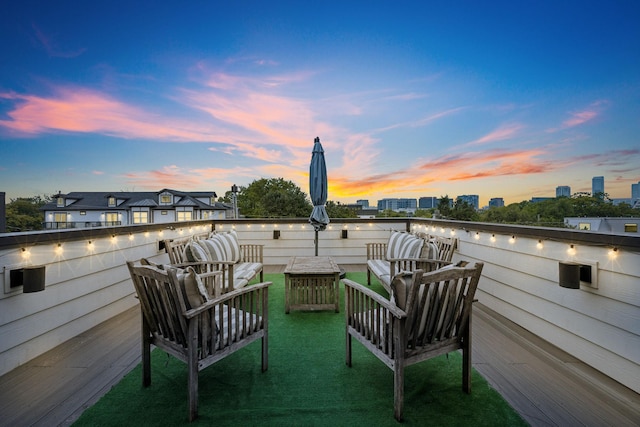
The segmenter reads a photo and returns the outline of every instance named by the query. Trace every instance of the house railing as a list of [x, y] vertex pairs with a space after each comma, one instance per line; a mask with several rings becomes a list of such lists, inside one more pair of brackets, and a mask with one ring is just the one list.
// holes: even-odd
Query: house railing
[[123, 225], [121, 221], [72, 221], [58, 222], [52, 221], [54, 222], [43, 222], [43, 227], [45, 230], [60, 229], [88, 228], [97, 227], [110, 227]]
[[[457, 237], [459, 244], [454, 260], [483, 261], [485, 265], [477, 296], [480, 302], [635, 391], [640, 392], [640, 297], [640, 237], [633, 234], [605, 234], [587, 231], [413, 218], [387, 218], [383, 219], [333, 219], [327, 230], [319, 233], [318, 254], [331, 256], [338, 264], [363, 266], [366, 261], [366, 242], [386, 242], [392, 229]], [[137, 304], [125, 265], [125, 261], [146, 257], [158, 262], [167, 262], [168, 258], [161, 244], [162, 240], [215, 230], [235, 229], [241, 242], [264, 244], [265, 266], [284, 266], [292, 255], [314, 255], [314, 231], [306, 219], [278, 220], [255, 220], [251, 219], [179, 222], [159, 224], [0, 234], [0, 350], [0, 375], [111, 317]], [[19, 273], [40, 266], [45, 266], [44, 292], [24, 293], [24, 285], [18, 284]], [[559, 286], [561, 265], [578, 266], [581, 280], [576, 290]]]

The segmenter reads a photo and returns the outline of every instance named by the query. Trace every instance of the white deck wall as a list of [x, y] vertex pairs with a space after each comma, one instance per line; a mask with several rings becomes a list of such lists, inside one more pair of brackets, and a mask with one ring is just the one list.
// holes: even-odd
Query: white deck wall
[[[480, 231], [476, 240], [475, 231], [453, 228], [460, 247], [454, 258], [486, 262], [477, 298], [480, 302], [637, 392], [640, 392], [640, 253], [621, 249], [615, 258], [609, 258], [609, 246], [575, 245], [575, 256], [568, 255], [569, 242], [545, 239], [542, 250], [537, 248], [538, 239], [519, 236], [511, 243], [511, 236]], [[0, 375], [137, 304], [124, 261], [147, 257], [159, 262], [168, 262], [167, 256], [158, 244], [160, 240], [206, 231], [210, 226], [182, 228], [176, 222], [175, 229], [119, 235], [114, 240], [109, 236], [94, 239], [92, 249], [86, 240], [65, 241], [59, 253], [56, 244], [39, 244], [35, 238], [32, 243], [0, 250], [0, 283], [3, 287], [0, 293]], [[366, 242], [386, 242], [391, 230], [406, 230], [409, 223], [411, 229], [450, 237], [452, 228], [428, 227], [426, 221], [401, 219], [397, 221], [333, 221], [327, 230], [319, 232], [319, 255], [330, 255], [340, 264], [365, 264]], [[264, 244], [265, 265], [285, 265], [291, 255], [314, 256], [314, 230], [306, 223], [300, 220], [289, 222], [240, 222], [234, 225], [241, 242]], [[558, 260], [576, 260], [597, 264], [597, 289], [586, 287], [576, 290], [558, 287]], [[46, 266], [46, 289], [42, 292], [27, 294], [9, 288], [8, 271], [29, 264]], [[232, 221], [217, 221], [214, 228], [224, 231], [233, 227]], [[280, 230], [280, 239], [274, 239], [273, 230]], [[24, 258], [22, 248], [27, 247], [30, 257]], [[347, 229], [348, 238], [342, 238], [342, 229]]]

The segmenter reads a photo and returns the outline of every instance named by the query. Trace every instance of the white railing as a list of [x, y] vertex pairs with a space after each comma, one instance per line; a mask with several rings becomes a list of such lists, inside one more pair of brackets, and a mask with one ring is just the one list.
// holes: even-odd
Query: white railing
[[[327, 230], [319, 232], [318, 254], [331, 256], [341, 265], [363, 265], [366, 261], [365, 242], [386, 242], [391, 230], [427, 231], [432, 234], [456, 237], [460, 242], [454, 260], [484, 261], [485, 265], [478, 295], [478, 301], [635, 391], [640, 391], [640, 237], [578, 232], [569, 230], [416, 219], [390, 219], [370, 220], [333, 220]], [[159, 243], [163, 240], [207, 231], [235, 229], [241, 242], [264, 244], [265, 266], [284, 266], [292, 255], [314, 255], [314, 231], [305, 219], [289, 220], [229, 220], [118, 227], [103, 229], [0, 235], [0, 342], [0, 375], [137, 304], [124, 261], [147, 257], [160, 263], [169, 259]], [[11, 286], [11, 270], [37, 265], [45, 265], [45, 291], [24, 294], [20, 286]], [[591, 268], [592, 280], [578, 289], [566, 289], [558, 285], [560, 262], [578, 262]]]

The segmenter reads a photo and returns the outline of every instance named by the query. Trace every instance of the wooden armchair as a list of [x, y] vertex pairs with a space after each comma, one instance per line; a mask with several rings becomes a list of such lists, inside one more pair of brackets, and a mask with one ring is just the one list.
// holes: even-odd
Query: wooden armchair
[[[199, 273], [218, 271], [222, 272], [222, 281], [231, 289], [237, 289], [245, 286], [255, 277], [259, 274], [259, 281], [264, 282], [263, 263], [263, 251], [264, 245], [252, 244], [240, 244], [234, 232], [232, 238], [228, 232], [222, 233], [204, 233], [186, 237], [164, 240], [164, 245], [171, 264], [178, 267], [192, 266]], [[220, 243], [214, 245], [219, 252], [215, 258], [209, 250], [202, 251], [202, 244], [199, 249], [193, 247], [195, 239], [200, 244], [207, 240], [216, 240]], [[219, 237], [226, 234], [229, 238], [223, 244]], [[201, 258], [196, 260], [193, 256], [201, 253]], [[210, 248], [210, 245], [205, 245]]]
[[[367, 284], [371, 286], [371, 275], [375, 276], [387, 291], [391, 291], [390, 287], [391, 281], [396, 274], [405, 271], [414, 271], [420, 269], [427, 271], [438, 269], [450, 264], [457, 246], [457, 239], [429, 235], [425, 233], [420, 233], [416, 235], [403, 232], [394, 232], [387, 243], [367, 243]], [[409, 255], [412, 251], [406, 251], [397, 243], [401, 238], [412, 243], [421, 239], [421, 247], [420, 252]], [[396, 250], [390, 250], [390, 245], [396, 245]], [[397, 256], [389, 256], [394, 252]]]
[[452, 266], [426, 273], [421, 270], [398, 275], [393, 279], [391, 299], [387, 299], [367, 287], [344, 278], [345, 288], [346, 332], [346, 365], [352, 366], [352, 337], [360, 342], [394, 372], [394, 417], [401, 422], [403, 415], [404, 373], [405, 367], [448, 352], [462, 349], [463, 357], [462, 388], [468, 394], [471, 390], [471, 322], [472, 304], [483, 266], [481, 262], [471, 267], [458, 267]]
[[[180, 270], [174, 268], [162, 269], [152, 265], [140, 265], [133, 262], [126, 262], [140, 303], [142, 318], [142, 343], [143, 387], [151, 385], [150, 353], [152, 344], [188, 365], [188, 418], [190, 422], [198, 416], [198, 372], [258, 339], [262, 339], [262, 372], [266, 371], [268, 366], [268, 288], [272, 282], [265, 282], [225, 293], [220, 286], [206, 286], [192, 268]], [[218, 276], [216, 282], [220, 282], [220, 271], [204, 275], [210, 278]]]

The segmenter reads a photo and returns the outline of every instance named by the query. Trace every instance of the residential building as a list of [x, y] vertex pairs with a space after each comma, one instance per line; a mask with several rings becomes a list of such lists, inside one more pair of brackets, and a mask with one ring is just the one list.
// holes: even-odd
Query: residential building
[[233, 207], [215, 201], [217, 195], [214, 191], [196, 192], [185, 192], [168, 189], [164, 189], [157, 192], [73, 192], [65, 194], [60, 193], [54, 196], [53, 200], [40, 208], [44, 213], [44, 229], [82, 228], [151, 223], [164, 223], [205, 219], [223, 219], [232, 215]]
[[456, 201], [462, 201], [466, 202], [472, 206], [477, 210], [479, 209], [479, 195], [459, 195], [461, 196], [457, 196]]
[[501, 198], [491, 198], [489, 201], [489, 208], [496, 207], [504, 207], [504, 199], [500, 197]]
[[597, 176], [592, 178], [592, 196], [595, 197], [599, 194], [604, 194], [605, 192], [604, 176]]
[[563, 219], [567, 226], [580, 230], [595, 231], [602, 233], [632, 233], [637, 235], [640, 224], [640, 218], [634, 217], [594, 217], [590, 218], [586, 217], [568, 217]]
[[414, 213], [417, 209], [417, 199], [401, 198], [386, 198], [378, 201], [377, 207], [379, 211], [391, 210], [397, 212], [401, 212]]
[[561, 197], [571, 197], [571, 191], [570, 186], [559, 186], [557, 187], [556, 188], [556, 198]]
[[427, 197], [420, 197], [418, 200], [418, 208], [421, 209], [433, 209], [438, 207], [439, 198], [434, 196], [429, 196]]

